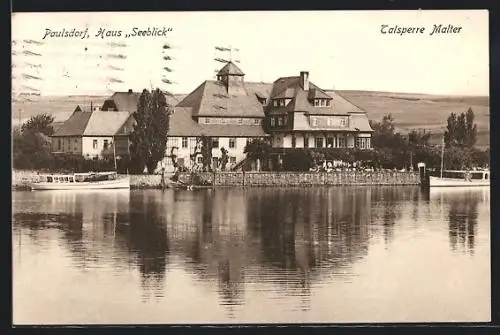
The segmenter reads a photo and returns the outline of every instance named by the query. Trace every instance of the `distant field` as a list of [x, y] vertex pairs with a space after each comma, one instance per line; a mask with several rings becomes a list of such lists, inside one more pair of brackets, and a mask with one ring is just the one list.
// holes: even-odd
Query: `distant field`
[[369, 118], [373, 120], [381, 120], [384, 115], [390, 113], [394, 117], [397, 130], [403, 133], [407, 133], [413, 129], [424, 128], [432, 133], [431, 142], [435, 143], [439, 143], [446, 126], [446, 120], [450, 113], [454, 112], [458, 114], [466, 112], [469, 107], [473, 108], [476, 118], [475, 120], [478, 127], [478, 146], [482, 147], [489, 146], [489, 97], [438, 96], [418, 94], [352, 91], [339, 91], [341, 95], [367, 112]]
[[[471, 106], [475, 114], [479, 132], [478, 141], [478, 146], [484, 147], [489, 145], [489, 97], [440, 96], [417, 94], [378, 92], [354, 91], [338, 91], [341, 95], [367, 112], [369, 118], [373, 120], [380, 120], [386, 114], [391, 113], [394, 118], [398, 131], [404, 133], [417, 128], [424, 128], [433, 133], [431, 142], [439, 144], [446, 125], [446, 120], [451, 112], [459, 113], [464, 112]], [[108, 96], [83, 96], [45, 97], [32, 97], [32, 101], [20, 102], [12, 102], [12, 123], [16, 125], [20, 115], [23, 123], [33, 115], [44, 113], [52, 114], [58, 122], [66, 120], [78, 105], [89, 108], [91, 102], [95, 105], [101, 105]], [[184, 95], [179, 94], [174, 96], [180, 101]], [[19, 109], [23, 109], [19, 115]]]

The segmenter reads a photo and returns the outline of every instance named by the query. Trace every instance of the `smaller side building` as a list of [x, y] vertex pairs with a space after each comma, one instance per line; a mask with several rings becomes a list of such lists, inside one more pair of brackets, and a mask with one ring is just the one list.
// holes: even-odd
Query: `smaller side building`
[[129, 154], [129, 136], [133, 129], [133, 125], [135, 121], [132, 115], [127, 112], [106, 112], [98, 110], [90, 111], [85, 111], [78, 107], [73, 113], [57, 130], [51, 137], [52, 147], [52, 152], [61, 154], [72, 155], [79, 155], [89, 159], [101, 158], [115, 154], [118, 156]]

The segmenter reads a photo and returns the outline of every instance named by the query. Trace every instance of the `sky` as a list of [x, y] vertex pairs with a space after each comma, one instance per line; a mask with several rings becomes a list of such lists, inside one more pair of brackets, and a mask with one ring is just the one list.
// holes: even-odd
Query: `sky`
[[[489, 95], [489, 61], [488, 12], [484, 10], [462, 11], [334, 11], [270, 12], [176, 12], [96, 13], [12, 13], [13, 69], [13, 89], [16, 94], [37, 91], [44, 95], [98, 95], [131, 89], [140, 92], [143, 88], [159, 87], [182, 95], [194, 90], [205, 80], [213, 80], [217, 69], [223, 67], [214, 58], [234, 59], [245, 74], [245, 80], [255, 82], [272, 82], [280, 77], [297, 76], [302, 71], [308, 71], [312, 82], [324, 89], [381, 91], [457, 95]], [[381, 25], [405, 27], [425, 27], [424, 33], [399, 35], [381, 33]], [[48, 29], [54, 32], [73, 30], [88, 30], [88, 38], [44, 37]], [[171, 28], [163, 37], [146, 36], [124, 37], [135, 28], [141, 30], [159, 28]], [[462, 27], [458, 34], [430, 34], [434, 25]], [[121, 31], [121, 36], [95, 37], [101, 27], [109, 31]], [[216, 45], [234, 49], [231, 54], [216, 52]], [[160, 79], [165, 75], [173, 84], [164, 84]], [[165, 50], [161, 47], [166, 43], [172, 48]], [[173, 72], [165, 72], [162, 67], [168, 67]], [[164, 61], [165, 55], [173, 59]]]

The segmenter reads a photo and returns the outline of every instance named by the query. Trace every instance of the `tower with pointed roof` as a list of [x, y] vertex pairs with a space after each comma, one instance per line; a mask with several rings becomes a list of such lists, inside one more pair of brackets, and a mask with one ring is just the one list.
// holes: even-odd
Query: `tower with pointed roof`
[[217, 74], [217, 81], [224, 85], [229, 96], [241, 96], [248, 95], [245, 87], [244, 78], [244, 73], [230, 60]]

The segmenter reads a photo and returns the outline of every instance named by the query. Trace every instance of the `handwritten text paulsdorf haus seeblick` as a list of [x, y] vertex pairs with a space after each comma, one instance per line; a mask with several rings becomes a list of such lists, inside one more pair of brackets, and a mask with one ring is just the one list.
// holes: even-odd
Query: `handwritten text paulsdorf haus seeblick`
[[46, 28], [42, 39], [59, 38], [75, 38], [84, 39], [92, 37], [104, 39], [105, 38], [116, 38], [123, 37], [127, 38], [136, 37], [164, 37], [173, 30], [171, 27], [152, 27], [142, 28], [134, 27], [128, 31], [120, 30], [112, 30], [105, 28], [99, 28], [93, 33], [89, 31], [89, 28], [81, 29], [74, 28], [70, 29], [64, 28], [60, 30], [54, 30]]

